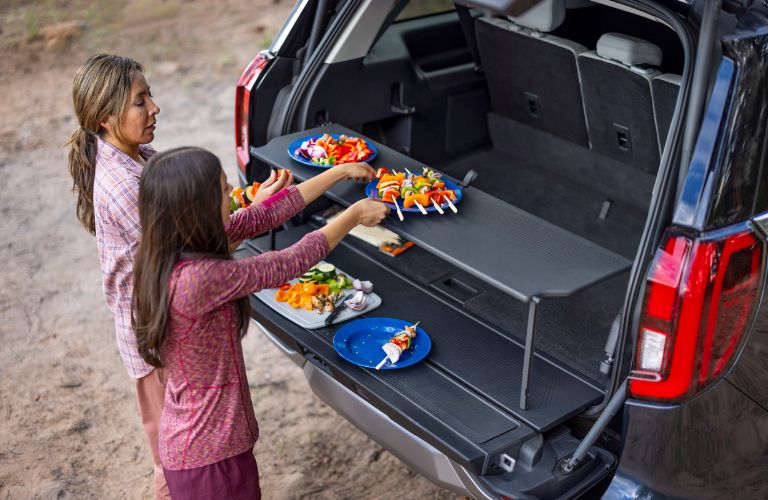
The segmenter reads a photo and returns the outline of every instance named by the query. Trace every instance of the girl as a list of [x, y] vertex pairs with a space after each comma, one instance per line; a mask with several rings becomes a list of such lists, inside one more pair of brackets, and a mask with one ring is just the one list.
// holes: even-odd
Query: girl
[[[144, 164], [155, 152], [148, 144], [153, 140], [160, 110], [154, 101], [140, 64], [127, 57], [100, 54], [92, 56], [79, 69], [74, 78], [72, 95], [75, 112], [79, 125], [71, 137], [68, 166], [77, 196], [76, 213], [81, 222], [96, 238], [101, 267], [105, 299], [114, 316], [118, 348], [124, 364], [135, 384], [140, 415], [149, 442], [155, 468], [155, 493], [158, 498], [168, 498], [157, 448], [157, 436], [164, 395], [163, 373], [144, 361], [137, 351], [136, 338], [131, 326], [131, 315], [133, 258], [140, 231], [138, 208], [139, 179]], [[363, 163], [348, 166], [325, 178], [318, 188], [327, 188], [342, 178], [371, 178], [373, 169]], [[274, 175], [262, 185], [257, 194], [257, 201], [263, 200], [293, 182], [289, 173], [278, 179]]]
[[300, 275], [328, 254], [355, 225], [375, 226], [389, 213], [385, 204], [372, 200], [360, 200], [327, 226], [310, 233], [290, 248], [236, 261], [230, 259], [226, 238], [242, 238], [277, 226], [303, 208], [309, 202], [324, 191], [316, 178], [283, 190], [256, 207], [229, 217], [229, 186], [216, 156], [202, 149], [186, 147], [155, 155], [145, 168], [141, 178], [139, 212], [143, 232], [135, 259], [134, 322], [139, 352], [148, 364], [166, 369], [167, 387], [160, 429], [160, 455], [169, 489], [174, 499], [260, 498], [257, 467], [252, 451], [258, 436], [240, 342], [248, 327], [248, 295], [263, 288], [276, 286]]

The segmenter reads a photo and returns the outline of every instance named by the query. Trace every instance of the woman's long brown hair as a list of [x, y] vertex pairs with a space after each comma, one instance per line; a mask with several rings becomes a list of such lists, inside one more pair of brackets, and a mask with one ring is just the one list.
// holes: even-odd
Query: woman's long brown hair
[[[134, 262], [133, 311], [132, 320], [137, 339], [138, 352], [146, 362], [157, 367], [162, 366], [161, 351], [167, 336], [169, 300], [168, 285], [174, 266], [180, 257], [230, 259], [227, 237], [221, 217], [222, 195], [220, 180], [222, 169], [217, 156], [203, 149], [192, 147], [182, 147], [154, 155], [143, 169], [139, 191], [139, 213], [142, 232]], [[237, 301], [242, 319], [241, 337], [247, 329], [248, 307], [247, 297]]]
[[106, 119], [111, 118], [116, 135], [120, 135], [120, 118], [129, 102], [131, 88], [135, 74], [143, 71], [142, 66], [131, 58], [114, 55], [99, 54], [91, 57], [79, 68], [74, 77], [72, 93], [74, 109], [79, 125], [72, 135], [68, 143], [71, 147], [68, 158], [68, 169], [73, 181], [73, 190], [77, 195], [76, 212], [78, 218], [90, 233], [95, 234], [95, 221], [93, 203], [93, 193], [95, 173], [95, 161], [97, 150], [97, 137], [103, 134], [101, 123]]

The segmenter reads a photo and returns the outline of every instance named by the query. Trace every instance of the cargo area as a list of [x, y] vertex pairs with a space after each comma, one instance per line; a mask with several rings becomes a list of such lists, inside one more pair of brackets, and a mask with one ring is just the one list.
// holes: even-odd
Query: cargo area
[[[402, 223], [393, 216], [383, 225], [417, 245], [392, 259], [362, 241], [349, 238], [327, 259], [352, 273], [373, 281], [384, 304], [370, 315], [419, 319], [432, 337], [433, 349], [425, 361], [412, 369], [381, 373], [352, 366], [336, 355], [331, 344], [336, 327], [302, 330], [253, 299], [254, 319], [396, 421], [478, 475], [498, 474], [501, 454], [518, 457], [523, 446], [542, 435], [549, 437], [536, 445], [540, 450], [560, 441], [561, 449], [541, 455], [554, 462], [576, 448], [567, 425], [571, 418], [602, 401], [610, 377], [600, 369], [611, 324], [622, 309], [630, 269], [641, 237], [678, 93], [683, 65], [682, 47], [671, 28], [604, 6], [567, 9], [559, 22], [485, 17], [471, 10], [471, 31], [452, 13], [395, 23], [381, 33], [365, 58], [324, 64], [302, 104], [295, 130], [251, 149], [253, 161], [249, 178], [259, 178], [269, 168], [291, 168], [298, 181], [318, 174], [318, 169], [288, 162], [287, 145], [301, 137], [326, 132], [359, 135], [376, 145], [380, 153], [371, 166], [419, 171], [428, 165], [458, 183], [466, 181], [458, 214], [409, 214]], [[363, 186], [350, 183], [336, 185], [316, 209], [335, 204], [345, 207], [364, 196]], [[276, 248], [283, 248], [317, 226], [307, 214], [276, 235]], [[242, 247], [240, 256], [271, 249], [268, 236]], [[528, 383], [527, 406], [522, 397]], [[598, 473], [588, 467], [580, 474]]]

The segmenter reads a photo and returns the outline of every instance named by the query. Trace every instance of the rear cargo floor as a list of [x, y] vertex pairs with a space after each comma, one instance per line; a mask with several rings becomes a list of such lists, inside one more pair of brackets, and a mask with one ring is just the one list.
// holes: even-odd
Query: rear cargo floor
[[[384, 300], [380, 308], [363, 316], [377, 316], [419, 319], [432, 338], [433, 348], [425, 363], [445, 375], [449, 380], [472, 389], [538, 431], [546, 430], [598, 401], [603, 396], [596, 387], [558, 367], [555, 363], [537, 355], [534, 362], [530, 391], [531, 407], [525, 411], [520, 411], [519, 404], [523, 351], [519, 343], [465, 314], [460, 306], [435, 294], [432, 290], [419, 287], [397, 276], [386, 256], [371, 257], [345, 244], [336, 249], [327, 259], [353, 275], [373, 280], [376, 291]], [[409, 370], [384, 373], [372, 372], [393, 387], [412, 392], [425, 404], [446, 411], [446, 401], [435, 400], [428, 387], [420, 389], [415, 385]], [[278, 247], [282, 248], [297, 240], [312, 228], [303, 226], [278, 232]], [[312, 331], [330, 343], [338, 326]], [[261, 250], [266, 249], [268, 237], [252, 241], [252, 246]], [[264, 305], [257, 312], [268, 318], [274, 313]], [[466, 420], [465, 426], [472, 428], [472, 420]]]
[[[455, 178], [462, 179], [468, 170], [474, 169], [479, 175], [472, 185], [515, 206], [631, 259], [635, 256], [646, 217], [645, 208], [649, 202], [654, 176], [643, 172], [546, 133], [491, 114], [489, 124], [494, 148], [473, 153], [437, 167]], [[611, 204], [605, 219], [599, 217], [607, 199]]]

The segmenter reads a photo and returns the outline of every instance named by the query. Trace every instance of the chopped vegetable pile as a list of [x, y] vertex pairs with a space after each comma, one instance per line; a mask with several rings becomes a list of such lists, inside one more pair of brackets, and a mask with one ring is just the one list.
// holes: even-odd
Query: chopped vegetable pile
[[295, 155], [303, 157], [318, 165], [332, 166], [345, 163], [364, 161], [370, 157], [373, 152], [362, 138], [354, 137], [349, 137], [345, 135], [340, 135], [338, 139], [333, 138], [330, 134], [325, 134], [318, 139], [312, 138], [303, 142], [301, 146], [295, 150]]
[[336, 302], [344, 296], [344, 290], [353, 288], [353, 280], [341, 273], [337, 273], [335, 266], [328, 263], [320, 263], [312, 268], [300, 277], [298, 282], [292, 285], [287, 283], [282, 285], [276, 293], [275, 298], [278, 302], [285, 302], [295, 308], [301, 308], [309, 311], [316, 310], [320, 313], [334, 311]]

